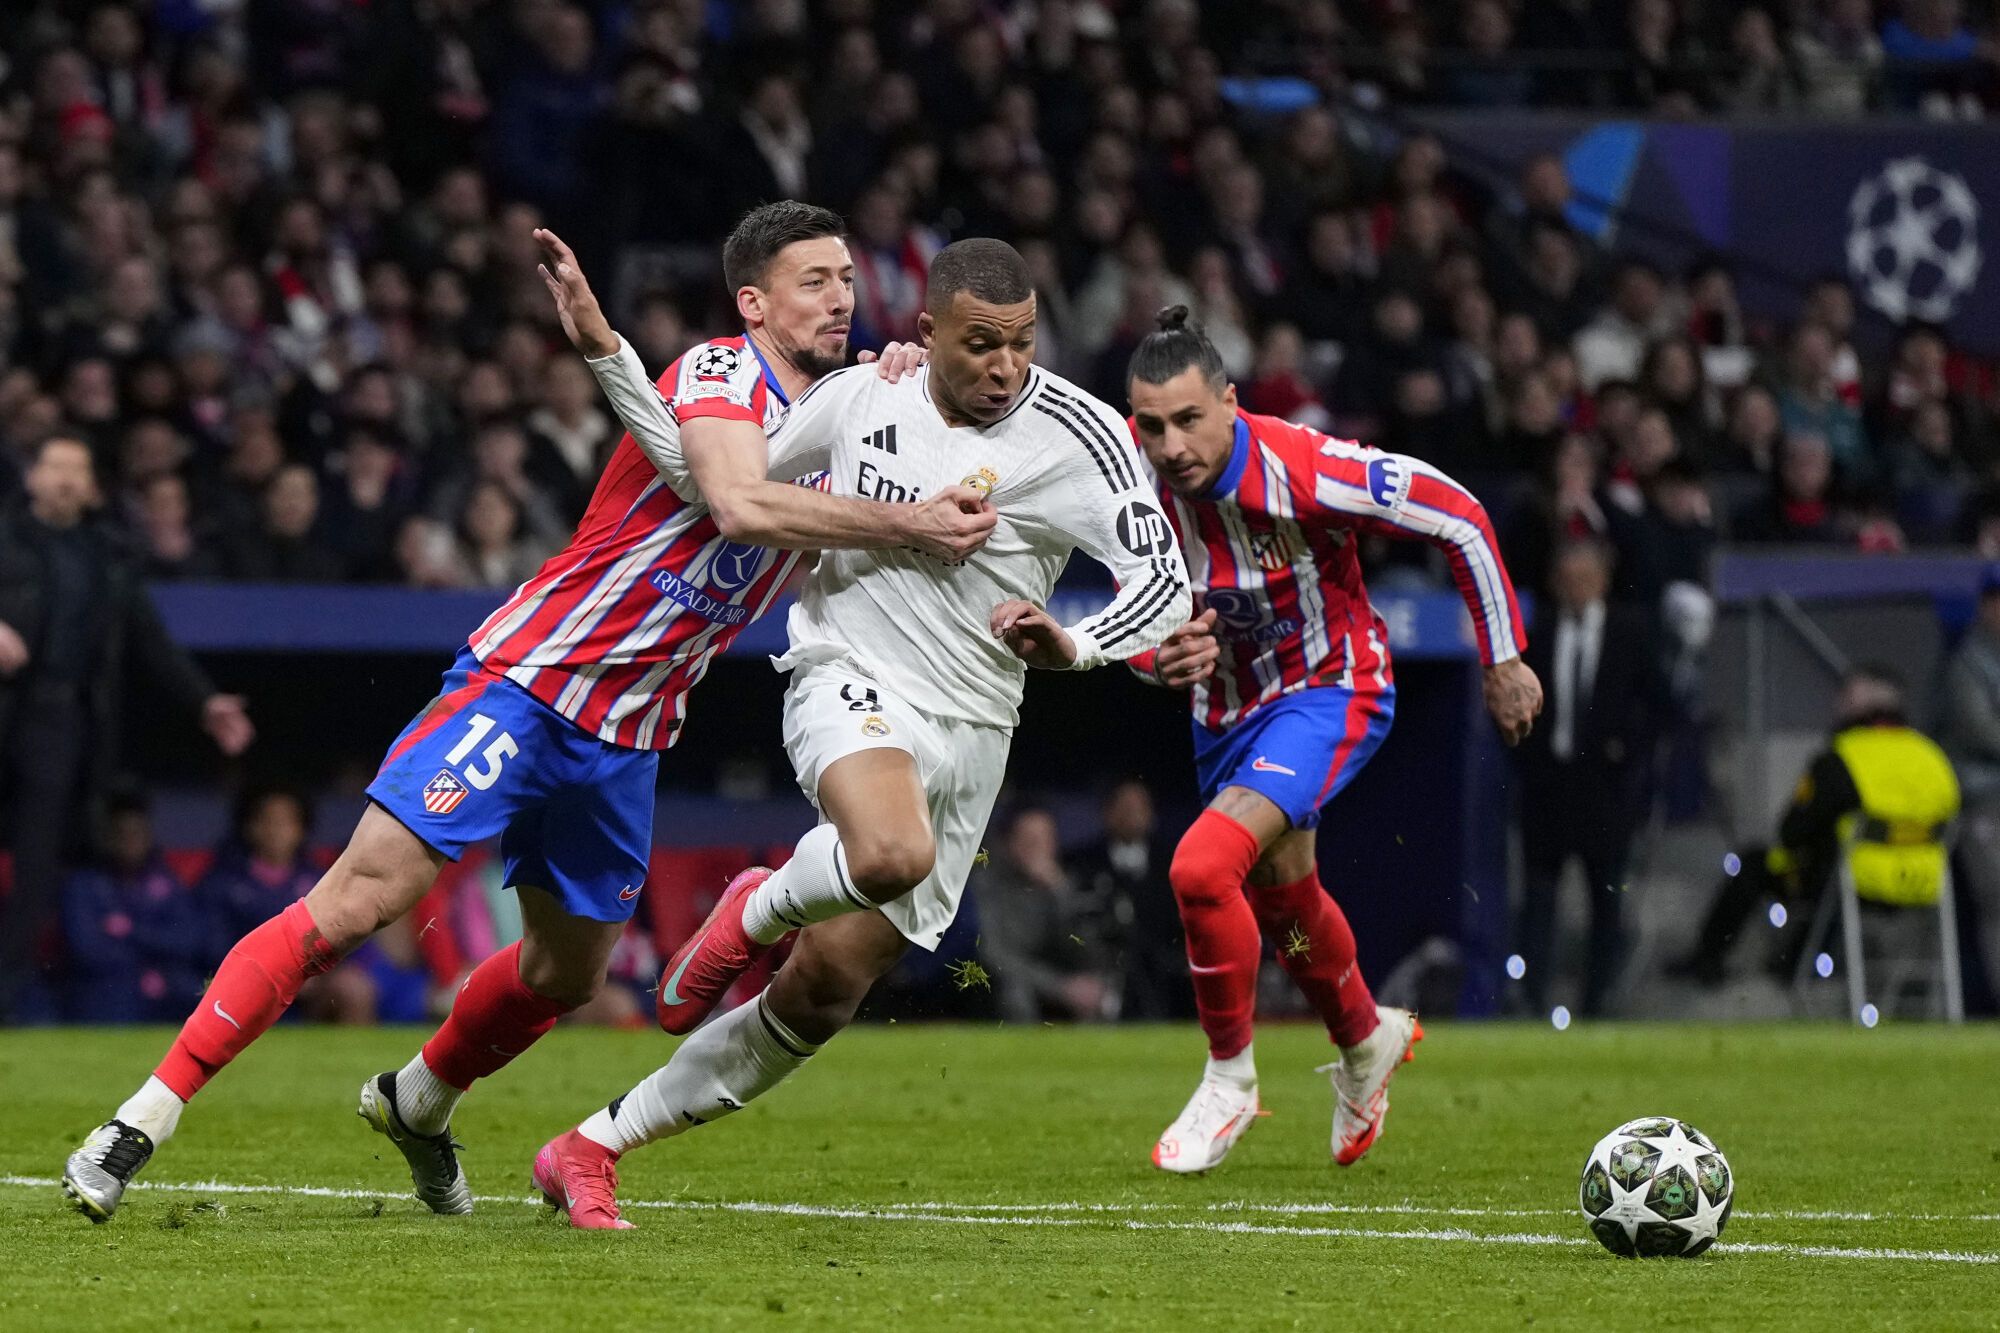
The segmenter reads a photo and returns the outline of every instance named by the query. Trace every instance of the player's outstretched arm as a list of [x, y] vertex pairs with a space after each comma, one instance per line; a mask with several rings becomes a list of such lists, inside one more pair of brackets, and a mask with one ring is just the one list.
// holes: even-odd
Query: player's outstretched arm
[[621, 341], [610, 326], [571, 249], [549, 228], [537, 228], [532, 234], [543, 252], [544, 260], [537, 268], [555, 301], [560, 321], [573, 346], [587, 358], [599, 359], [616, 354]]
[[1426, 540], [1443, 550], [1473, 621], [1483, 664], [1489, 668], [1520, 656], [1527, 639], [1513, 585], [1501, 557], [1492, 524], [1480, 500], [1444, 473], [1420, 459], [1380, 451], [1348, 441], [1324, 440], [1320, 448], [1310, 502], [1317, 506], [1321, 520], [1336, 526], [1361, 528], [1388, 536]]
[[965, 486], [949, 486], [918, 503], [891, 503], [828, 495], [810, 488], [771, 481], [766, 476], [768, 443], [760, 429], [745, 422], [708, 418], [684, 422], [680, 442], [690, 470], [721, 531], [729, 540], [788, 549], [864, 549], [910, 545], [942, 560], [960, 561], [975, 553], [991, 535], [998, 515], [982, 493]]

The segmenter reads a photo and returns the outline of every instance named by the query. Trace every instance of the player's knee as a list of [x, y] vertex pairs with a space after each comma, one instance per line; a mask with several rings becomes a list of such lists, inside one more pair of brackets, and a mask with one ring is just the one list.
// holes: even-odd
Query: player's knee
[[903, 896], [930, 876], [935, 860], [934, 840], [926, 833], [911, 832], [902, 834], [869, 834], [857, 839], [843, 838], [842, 846], [848, 871], [857, 889], [874, 903], [886, 903]]
[[1177, 847], [1169, 869], [1170, 884], [1177, 901], [1184, 904], [1210, 905], [1220, 903], [1228, 896], [1242, 892], [1242, 881], [1231, 877], [1229, 869], [1213, 851], [1198, 839], [1188, 837]]
[[397, 915], [388, 911], [389, 888], [380, 876], [362, 868], [337, 863], [307, 895], [304, 901], [315, 925], [329, 944], [342, 955], [352, 952]]
[[581, 969], [549, 954], [524, 948], [521, 954], [520, 973], [522, 984], [537, 995], [562, 1005], [568, 1010], [575, 1010], [589, 1004], [599, 996], [605, 984], [604, 970], [600, 967]]

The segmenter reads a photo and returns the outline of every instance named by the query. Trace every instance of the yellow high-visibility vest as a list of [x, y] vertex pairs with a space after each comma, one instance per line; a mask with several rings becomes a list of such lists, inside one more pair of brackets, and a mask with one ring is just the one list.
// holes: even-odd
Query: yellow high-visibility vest
[[1870, 726], [1852, 727], [1837, 734], [1832, 745], [1847, 768], [1860, 794], [1861, 810], [1842, 819], [1839, 831], [1857, 896], [1888, 905], [1921, 906], [1938, 901], [1947, 862], [1946, 829], [1960, 809], [1960, 791], [1954, 771], [1942, 749], [1928, 737], [1906, 726]]

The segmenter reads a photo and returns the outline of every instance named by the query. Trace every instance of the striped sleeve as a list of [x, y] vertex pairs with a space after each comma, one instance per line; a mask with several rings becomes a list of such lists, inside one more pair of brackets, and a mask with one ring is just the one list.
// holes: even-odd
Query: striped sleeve
[[[661, 393], [662, 389], [648, 377], [636, 351], [621, 336], [617, 352], [603, 358], [585, 359], [619, 419], [646, 457], [662, 472], [678, 464], [675, 424]], [[672, 367], [661, 379], [662, 386], [679, 373]]]
[[1498, 542], [1486, 511], [1477, 499], [1443, 472], [1416, 458], [1374, 450], [1346, 441], [1328, 440], [1320, 444], [1313, 495], [1323, 509], [1343, 524], [1387, 535], [1424, 539], [1445, 550], [1458, 588], [1472, 617], [1482, 661], [1488, 666], [1520, 656], [1526, 644], [1526, 632], [1512, 582], [1499, 555]]
[[1052, 500], [1052, 522], [1080, 549], [1109, 568], [1119, 586], [1115, 598], [1103, 611], [1066, 628], [1077, 648], [1076, 669], [1087, 669], [1111, 661], [1124, 661], [1153, 648], [1189, 617], [1193, 599], [1180, 545], [1117, 414], [1086, 394], [1058, 392], [1052, 385], [1037, 396], [1035, 407], [1076, 441]]

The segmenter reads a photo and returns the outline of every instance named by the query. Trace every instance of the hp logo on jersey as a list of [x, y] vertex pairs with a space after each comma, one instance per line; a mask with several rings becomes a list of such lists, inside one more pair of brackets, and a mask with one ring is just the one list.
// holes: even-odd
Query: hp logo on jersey
[[1369, 461], [1366, 473], [1367, 489], [1372, 501], [1382, 509], [1399, 510], [1408, 496], [1411, 479], [1398, 459], [1384, 456]]
[[1167, 521], [1157, 508], [1144, 500], [1133, 500], [1119, 515], [1116, 527], [1119, 538], [1128, 551], [1141, 557], [1163, 554], [1172, 549], [1173, 533]]

